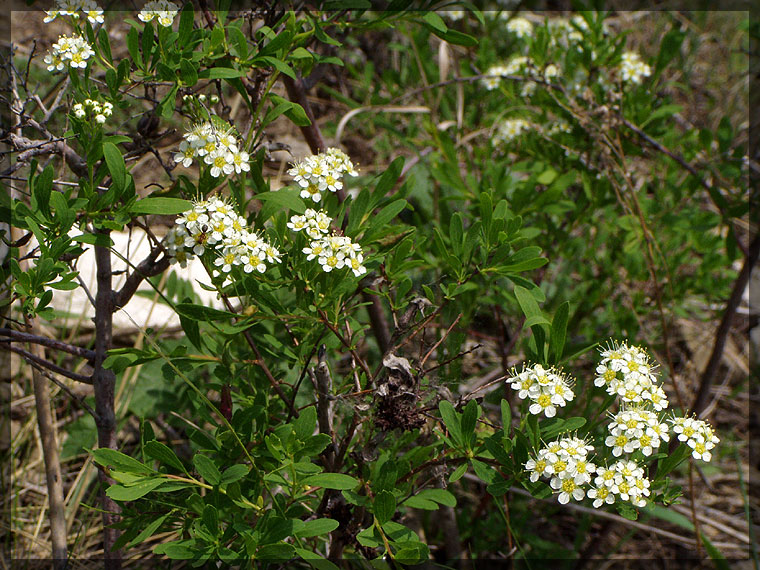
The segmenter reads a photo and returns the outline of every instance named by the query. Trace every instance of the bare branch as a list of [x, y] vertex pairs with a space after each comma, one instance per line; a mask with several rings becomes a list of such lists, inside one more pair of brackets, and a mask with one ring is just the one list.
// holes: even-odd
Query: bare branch
[[163, 250], [162, 248], [154, 248], [144, 260], [137, 265], [132, 273], [127, 278], [123, 286], [115, 295], [112, 310], [113, 312], [125, 306], [134, 294], [142, 281], [148, 278], [159, 274], [167, 269], [170, 264], [170, 259], [166, 255], [158, 261], [155, 260]]
[[65, 352], [77, 356], [85, 358], [89, 361], [93, 360], [95, 355], [94, 351], [69, 344], [62, 341], [13, 330], [14, 329], [0, 328], [0, 336], [8, 337], [19, 342], [30, 342]]
[[20, 168], [22, 164], [31, 160], [34, 156], [56, 154], [63, 156], [70, 169], [78, 176], [85, 176], [87, 173], [87, 164], [85, 160], [76, 153], [73, 149], [66, 145], [64, 139], [54, 139], [50, 141], [40, 140], [32, 140], [22, 136], [17, 135], [9, 132], [8, 141], [19, 153], [16, 158], [16, 163], [2, 174], [11, 174]]
[[724, 313], [716, 333], [711, 356], [701, 376], [698, 392], [691, 407], [693, 412], [698, 415], [702, 413], [707, 405], [709, 392], [713, 380], [716, 376], [721, 361], [726, 340], [736, 311], [749, 280], [750, 272], [757, 261], [760, 253], [760, 234], [757, 234], [749, 247], [749, 254], [735, 282]]
[[23, 357], [27, 361], [33, 362], [50, 370], [73, 380], [87, 384], [92, 384], [92, 378], [67, 370], [45, 359], [35, 355], [25, 350], [12, 345], [9, 339], [0, 340], [0, 346]]

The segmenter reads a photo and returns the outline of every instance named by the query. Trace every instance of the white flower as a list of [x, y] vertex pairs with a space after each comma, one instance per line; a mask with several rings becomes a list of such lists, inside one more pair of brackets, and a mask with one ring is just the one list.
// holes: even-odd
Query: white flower
[[684, 442], [692, 449], [692, 457], [704, 461], [710, 461], [712, 456], [711, 451], [720, 440], [715, 434], [709, 423], [703, 420], [691, 418], [674, 417], [671, 421], [673, 425], [673, 430], [677, 435], [679, 441]]
[[55, 20], [57, 16], [70, 17], [77, 21], [80, 17], [79, 11], [83, 13], [91, 24], [102, 24], [104, 20], [103, 10], [98, 7], [94, 0], [55, 0], [56, 9], [45, 12], [46, 16], [43, 20], [44, 24]]
[[618, 435], [610, 435], [605, 440], [605, 445], [612, 448], [612, 453], [615, 457], [619, 457], [623, 452], [627, 453], [631, 453], [638, 448], [639, 444], [638, 440], [632, 440], [622, 433]]
[[220, 148], [215, 150], [204, 157], [204, 162], [212, 166], [210, 172], [211, 176], [216, 177], [230, 174], [234, 171], [233, 156], [226, 148]]
[[247, 172], [250, 171], [249, 158], [249, 154], [244, 151], [238, 151], [232, 153], [232, 163], [234, 167], [235, 172], [239, 174], [243, 171]]
[[508, 31], [515, 34], [518, 38], [529, 37], [532, 35], [533, 26], [530, 21], [522, 17], [515, 17], [508, 22], [506, 27]]
[[51, 51], [44, 58], [48, 71], [62, 71], [66, 65], [76, 68], [83, 68], [87, 66], [87, 60], [96, 53], [82, 35], [73, 35], [71, 36], [60, 36], [57, 42], [53, 44]]
[[550, 418], [556, 416], [556, 408], [552, 402], [551, 396], [547, 394], [540, 394], [534, 401], [534, 402], [529, 408], [530, 413], [537, 416], [543, 412], [546, 417]]
[[650, 76], [652, 72], [651, 67], [642, 61], [637, 53], [629, 51], [622, 54], [622, 60], [619, 67], [620, 75], [623, 81], [635, 84], [641, 83], [643, 78]]
[[604, 504], [613, 504], [615, 501], [615, 497], [609, 487], [603, 486], [589, 489], [587, 492], [587, 497], [594, 499], [593, 504], [593, 508], [598, 508]]
[[520, 373], [515, 368], [512, 372], [513, 376], [509, 381], [511, 388], [518, 391], [518, 395], [521, 399], [530, 398], [532, 403], [529, 409], [530, 413], [536, 415], [543, 413], [548, 417], [556, 416], [556, 406], [563, 407], [575, 397], [571, 387], [571, 380], [562, 373], [553, 368], [545, 369], [539, 364], [524, 368]]
[[512, 141], [524, 133], [532, 128], [532, 124], [523, 119], [506, 119], [499, 127], [494, 135], [494, 140], [499, 144], [503, 145]]
[[145, 4], [143, 8], [138, 14], [138, 18], [144, 22], [150, 22], [155, 18], [160, 25], [164, 27], [170, 27], [179, 10], [179, 6], [172, 2], [167, 0], [151, 0]]
[[348, 263], [351, 269], [355, 276], [360, 276], [368, 271], [364, 265], [362, 265], [363, 259], [362, 254], [358, 254], [354, 257], [349, 257]]

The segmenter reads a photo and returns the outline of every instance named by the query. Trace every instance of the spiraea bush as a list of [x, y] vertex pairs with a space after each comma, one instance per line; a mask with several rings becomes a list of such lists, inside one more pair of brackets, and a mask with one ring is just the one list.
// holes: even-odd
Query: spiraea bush
[[[689, 461], [702, 465], [721, 454], [721, 441], [674, 364], [674, 321], [697, 303], [703, 312], [728, 297], [744, 251], [750, 163], [741, 130], [727, 111], [715, 131], [682, 118], [675, 72], [695, 38], [670, 19], [656, 46], [630, 46], [623, 17], [591, 10], [562, 16], [539, 12], [409, 9], [395, 1], [382, 12], [340, 1], [294, 11], [277, 3], [234, 12], [227, 3], [151, 1], [137, 12], [111, 14], [92, 2], [59, 1], [39, 19], [68, 26], [46, 54], [11, 60], [13, 124], [4, 138], [20, 154], [6, 172], [17, 186], [2, 202], [16, 233], [8, 241], [18, 254], [2, 267], [9, 290], [9, 335], [39, 321], [57, 322], [52, 297], [81, 286], [75, 260], [94, 247], [98, 266], [95, 343], [79, 354], [92, 362], [97, 439], [84, 447], [102, 472], [105, 556], [112, 561], [159, 535], [153, 556], [247, 567], [260, 563], [333, 568], [344, 559], [398, 565], [450, 558], [579, 556], [557, 542], [537, 538], [526, 515], [528, 496], [617, 513], [626, 519], [658, 516], [684, 492], [672, 479]], [[113, 383], [135, 368], [152, 401], [144, 410], [137, 440], [123, 446], [114, 417]], [[152, 252], [147, 259], [128, 259], [127, 285], [111, 290], [112, 233], [140, 227], [150, 236]], [[129, 301], [142, 282], [179, 316], [182, 335], [161, 335], [130, 312]], [[300, 129], [312, 150], [271, 170], [277, 146], [268, 133], [287, 122]], [[109, 345], [111, 313], [127, 311], [145, 342], [128, 348]], [[342, 121], [319, 118], [305, 93], [312, 87], [345, 107]], [[132, 164], [152, 154], [158, 169], [147, 185]], [[338, 142], [352, 128], [357, 139], [373, 138], [372, 153]], [[481, 537], [466, 528], [475, 511], [495, 525]], [[190, 285], [216, 293], [217, 307], [200, 304]], [[34, 93], [33, 74], [56, 92], [43, 101]], [[172, 442], [155, 429], [159, 415], [180, 437]], [[199, 280], [187, 268], [197, 261], [206, 272]], [[83, 379], [58, 367], [50, 370], [73, 381]], [[498, 355], [478, 351], [490, 342]], [[712, 556], [718, 550], [700, 535]]]

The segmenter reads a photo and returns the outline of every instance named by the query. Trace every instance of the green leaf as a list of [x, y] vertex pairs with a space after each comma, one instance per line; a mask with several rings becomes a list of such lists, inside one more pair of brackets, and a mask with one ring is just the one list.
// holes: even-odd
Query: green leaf
[[103, 153], [110, 174], [114, 184], [119, 190], [124, 189], [126, 186], [127, 175], [125, 162], [122, 154], [114, 144], [109, 142], [103, 142]]
[[424, 489], [404, 502], [405, 505], [415, 508], [426, 508], [424, 507], [418, 507], [413, 504], [411, 504], [417, 500], [421, 500], [427, 503], [431, 502], [451, 507], [455, 507], [457, 503], [455, 496], [450, 492], [444, 489]]
[[292, 558], [295, 553], [295, 549], [292, 545], [284, 543], [277, 544], [269, 544], [259, 548], [256, 554], [256, 559], [261, 560], [286, 561]]
[[169, 516], [168, 513], [160, 517], [153, 519], [127, 546], [127, 548], [131, 548], [141, 543], [154, 534], [167, 518]]
[[290, 101], [280, 96], [274, 94], [270, 94], [270, 98], [277, 108], [282, 105], [287, 105], [287, 109], [283, 110], [283, 112], [296, 126], [307, 126], [311, 125], [311, 121], [306, 114], [305, 110], [298, 104]]
[[301, 538], [309, 538], [311, 537], [325, 535], [339, 527], [338, 521], [328, 518], [321, 518], [314, 520], [305, 522], [304, 526], [295, 532], [295, 536]]
[[472, 36], [454, 29], [449, 29], [444, 35], [436, 34], [437, 35], [449, 43], [455, 45], [459, 45], [465, 47], [477, 47], [479, 42], [475, 37]]
[[488, 484], [491, 484], [496, 482], [498, 475], [495, 469], [487, 464], [475, 459], [471, 459], [470, 462], [476, 475], [482, 480]]
[[164, 555], [173, 560], [189, 560], [197, 557], [197, 553], [188, 546], [194, 542], [191, 540], [177, 541], [159, 544], [153, 548], [153, 552], [154, 554]]
[[196, 67], [188, 59], [184, 58], [180, 60], [180, 76], [182, 80], [187, 86], [191, 86], [195, 85], [198, 81], [198, 73]]
[[132, 27], [127, 34], [127, 47], [132, 60], [139, 69], [143, 69], [144, 66], [141, 52], [139, 46], [139, 35], [136, 28]]
[[106, 490], [106, 495], [111, 498], [118, 501], [131, 501], [136, 500], [144, 496], [165, 482], [167, 480], [157, 477], [139, 480], [139, 482], [132, 484], [128, 486], [119, 484], [113, 485]]
[[222, 67], [212, 67], [212, 68], [201, 70], [198, 74], [198, 79], [224, 79], [239, 78], [246, 75], [245, 71]]
[[204, 525], [209, 532], [213, 536], [217, 536], [219, 533], [219, 526], [218, 513], [216, 508], [212, 504], [207, 504], [204, 508], [202, 515], [202, 520]]
[[337, 566], [331, 562], [325, 559], [318, 554], [310, 550], [303, 548], [297, 548], [294, 549], [298, 555], [304, 560], [308, 562], [311, 566], [317, 570], [339, 570]]
[[455, 482], [459, 480], [464, 475], [467, 470], [467, 464], [463, 463], [453, 472], [449, 478], [449, 482]]
[[407, 207], [407, 201], [403, 199], [397, 199], [386, 206], [376, 215], [370, 217], [368, 221], [370, 226], [364, 237], [365, 240], [370, 241], [384, 230], [386, 225]]
[[270, 202], [289, 209], [299, 214], [303, 214], [307, 208], [304, 202], [299, 195], [301, 191], [297, 188], [283, 188], [279, 190], [255, 194], [254, 198], [266, 202]]
[[113, 467], [120, 471], [131, 473], [142, 474], [151, 473], [155, 471], [133, 458], [126, 455], [118, 451], [107, 448], [101, 448], [90, 451], [93, 456], [93, 460], [100, 465], [108, 467]]
[[389, 521], [394, 515], [396, 508], [396, 501], [394, 495], [389, 491], [385, 490], [376, 494], [373, 504], [373, 512], [378, 521], [381, 525]]
[[437, 32], [444, 34], [448, 31], [448, 28], [441, 17], [437, 13], [433, 11], [428, 11], [423, 15], [422, 19], [428, 26]]
[[306, 485], [323, 487], [328, 489], [343, 490], [349, 490], [354, 488], [359, 485], [359, 481], [353, 477], [344, 474], [336, 473], [322, 473], [308, 477], [301, 482]]
[[439, 410], [442, 419], [452, 438], [457, 445], [462, 446], [464, 445], [464, 440], [459, 417], [451, 403], [446, 400], [442, 400], [439, 404]]
[[180, 214], [192, 208], [192, 202], [183, 199], [162, 197], [150, 197], [134, 202], [129, 208], [129, 212], [133, 214], [150, 214], [171, 215]]
[[40, 175], [34, 178], [33, 189], [33, 199], [32, 208], [38, 207], [46, 217], [50, 217], [50, 201], [52, 185], [54, 177], [54, 173], [52, 165], [47, 165]]
[[110, 247], [114, 245], [110, 237], [106, 234], [82, 234], [77, 236], [71, 237], [72, 241], [105, 247]]
[[163, 464], [169, 465], [180, 471], [187, 473], [186, 469], [173, 450], [164, 444], [155, 440], [153, 440], [146, 443], [143, 448], [145, 454]]
[[239, 480], [246, 476], [250, 472], [250, 468], [246, 465], [242, 464], [236, 464], [226, 469], [223, 473], [221, 479], [221, 485], [227, 485], [234, 482]]
[[555, 314], [551, 325], [550, 344], [550, 348], [553, 355], [553, 359], [555, 363], [561, 362], [566, 336], [569, 312], [569, 303], [566, 301], [560, 305]]
[[304, 409], [296, 420], [294, 420], [293, 425], [296, 436], [299, 440], [305, 441], [308, 437], [312, 436], [316, 426], [317, 418], [316, 408], [312, 406]]
[[537, 325], [546, 325], [550, 326], [551, 322], [543, 315], [534, 315], [527, 318], [523, 326], [527, 328]]
[[277, 58], [270, 56], [259, 56], [254, 60], [254, 64], [260, 64], [261, 61], [276, 69], [281, 73], [296, 80], [296, 75], [292, 67], [285, 62]]
[[480, 409], [476, 401], [473, 399], [468, 402], [463, 411], [461, 418], [461, 429], [463, 441], [466, 447], [469, 449], [471, 448], [471, 441], [473, 437], [477, 420], [480, 414]]
[[505, 437], [509, 437], [511, 430], [511, 407], [508, 401], [502, 398], [501, 403], [502, 425]]
[[377, 493], [383, 490], [391, 490], [395, 487], [398, 476], [397, 469], [395, 461], [389, 459], [382, 463], [372, 481], [372, 488], [375, 493]]
[[180, 18], [178, 30], [178, 45], [183, 47], [187, 45], [191, 37], [194, 25], [194, 18], [195, 12], [192, 3], [187, 3], [185, 5], [180, 13]]
[[215, 486], [221, 483], [222, 476], [218, 468], [212, 460], [205, 456], [200, 454], [198, 454], [193, 457], [193, 462], [199, 474], [210, 484]]
[[541, 311], [535, 298], [527, 289], [518, 285], [515, 285], [514, 292], [518, 302], [526, 318], [529, 318], [535, 316], [541, 316]]

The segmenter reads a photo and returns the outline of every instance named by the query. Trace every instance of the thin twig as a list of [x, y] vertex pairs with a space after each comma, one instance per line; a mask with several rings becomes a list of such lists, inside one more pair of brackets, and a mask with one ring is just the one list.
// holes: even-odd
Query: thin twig
[[94, 358], [95, 352], [91, 350], [68, 344], [62, 341], [45, 337], [22, 332], [6, 328], [0, 328], [0, 336], [5, 336], [19, 342], [30, 342], [51, 348], [85, 358], [90, 361]]
[[93, 408], [87, 403], [85, 397], [76, 395], [70, 388], [60, 381], [52, 374], [41, 366], [32, 361], [29, 361], [30, 366], [38, 370], [43, 375], [58, 386], [60, 388], [73, 400], [86, 411], [95, 419], [97, 420], [97, 414]]
[[17, 347], [10, 343], [10, 340], [0, 341], [0, 346], [23, 357], [27, 361], [35, 363], [56, 373], [76, 381], [88, 384], [93, 383], [91, 378], [65, 369], [47, 360], [25, 350]]
[[712, 352], [700, 379], [699, 389], [691, 407], [693, 413], [700, 415], [704, 410], [708, 402], [709, 392], [714, 378], [716, 377], [733, 319], [749, 280], [751, 270], [757, 262], [760, 251], [760, 232], [753, 240], [749, 247], [749, 253], [735, 282], [720, 323], [716, 332]]
[[[60, 464], [58, 439], [55, 427], [55, 421], [51, 407], [48, 382], [36, 367], [32, 369], [33, 381], [37, 418], [45, 465], [51, 534], [52, 553], [55, 569], [62, 569], [66, 567], [67, 555], [66, 524], [64, 502], [63, 484]], [[41, 356], [45, 353], [40, 345], [31, 344], [30, 348], [38, 354], [28, 354], [35, 361], [48, 362]], [[29, 321], [33, 330], [35, 326], [34, 321]]]

